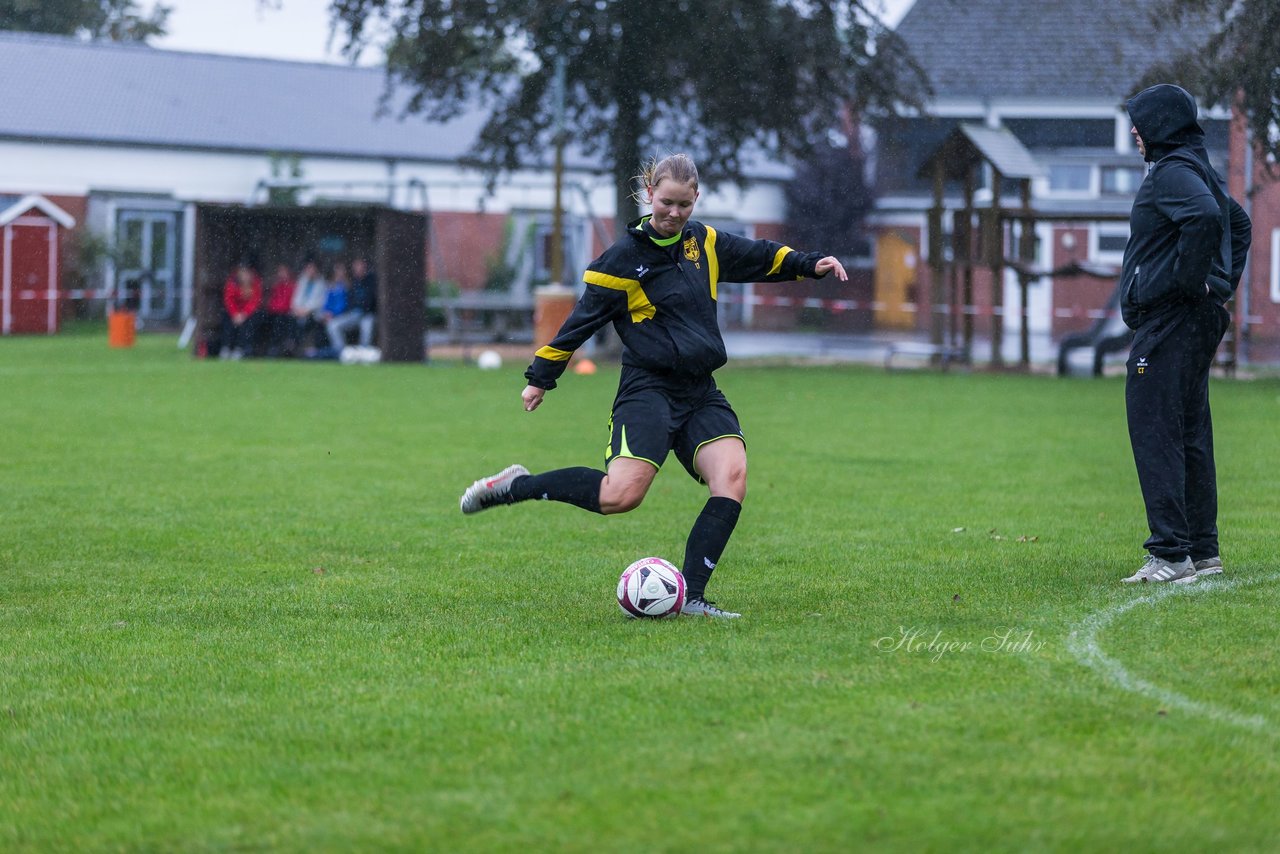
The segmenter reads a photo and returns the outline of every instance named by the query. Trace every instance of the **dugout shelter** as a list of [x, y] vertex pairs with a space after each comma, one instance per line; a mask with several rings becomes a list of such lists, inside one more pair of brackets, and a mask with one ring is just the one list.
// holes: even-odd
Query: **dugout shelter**
[[196, 205], [194, 285], [195, 291], [196, 347], [216, 336], [221, 322], [223, 286], [235, 264], [246, 261], [258, 270], [266, 288], [278, 264], [287, 264], [296, 276], [305, 260], [314, 259], [323, 271], [335, 262], [349, 263], [356, 257], [365, 257], [378, 278], [378, 303], [375, 339], [385, 361], [418, 362], [425, 360], [426, 215], [374, 205], [258, 206], [205, 204]]

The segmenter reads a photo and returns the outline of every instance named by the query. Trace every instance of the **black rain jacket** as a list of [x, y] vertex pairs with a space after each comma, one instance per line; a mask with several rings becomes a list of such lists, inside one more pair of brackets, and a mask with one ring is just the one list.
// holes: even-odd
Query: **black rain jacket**
[[1232, 297], [1241, 277], [1251, 238], [1251, 224], [1246, 213], [1227, 193], [1226, 186], [1210, 164], [1193, 97], [1182, 88], [1169, 84], [1159, 84], [1140, 92], [1126, 103], [1131, 120], [1145, 144], [1145, 159], [1152, 164], [1135, 197], [1130, 219], [1130, 235], [1123, 258], [1121, 311], [1125, 323], [1133, 329], [1170, 314], [1192, 301], [1211, 299], [1222, 305]]
[[815, 268], [823, 253], [800, 253], [782, 244], [767, 240], [751, 240], [689, 220], [677, 242], [667, 248], [656, 245], [644, 228], [645, 216], [630, 224], [627, 233], [590, 264], [583, 277], [587, 287], [553, 341], [539, 349], [524, 376], [532, 386], [552, 390], [574, 352], [607, 323], [612, 322], [622, 344], [621, 364], [663, 375], [705, 377], [726, 363], [727, 357], [717, 318], [717, 287], [720, 282], [773, 282], [817, 277]]

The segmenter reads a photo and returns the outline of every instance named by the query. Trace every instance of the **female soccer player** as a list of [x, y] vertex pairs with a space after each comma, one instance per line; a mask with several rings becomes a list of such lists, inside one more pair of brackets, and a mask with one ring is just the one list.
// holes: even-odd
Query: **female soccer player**
[[842, 282], [848, 276], [836, 257], [797, 252], [782, 244], [723, 233], [690, 218], [699, 195], [697, 167], [688, 155], [676, 154], [649, 165], [638, 179], [653, 213], [630, 224], [627, 233], [590, 264], [584, 275], [585, 291], [554, 339], [536, 352], [522, 396], [525, 411], [536, 411], [565, 369], [572, 354], [606, 323], [612, 322], [622, 344], [620, 385], [613, 405], [605, 471], [584, 467], [562, 468], [533, 476], [520, 464], [472, 484], [460, 498], [464, 514], [532, 499], [561, 501], [604, 515], [628, 512], [639, 505], [671, 450], [691, 476], [708, 487], [710, 496], [689, 534], [682, 570], [687, 584], [685, 614], [727, 618], [740, 617], [705, 600], [705, 589], [735, 527], [746, 492], [746, 443], [736, 415], [711, 375], [728, 360], [717, 320], [717, 287], [720, 282], [781, 281], [822, 277], [832, 270]]

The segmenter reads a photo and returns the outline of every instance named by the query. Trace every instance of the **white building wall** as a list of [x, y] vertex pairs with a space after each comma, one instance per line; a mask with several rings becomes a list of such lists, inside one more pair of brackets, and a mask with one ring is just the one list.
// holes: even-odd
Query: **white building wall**
[[[373, 158], [301, 157], [297, 161], [301, 174], [295, 180], [290, 174], [294, 161], [265, 154], [67, 143], [0, 140], [0, 193], [31, 193], [90, 197], [86, 227], [114, 241], [117, 212], [124, 209], [181, 211], [181, 257], [174, 281], [181, 317], [189, 317], [193, 303], [195, 203], [253, 204], [265, 202], [267, 183], [279, 179], [299, 181], [299, 201], [305, 204], [322, 199], [369, 202], [412, 210], [494, 214], [552, 210], [554, 199], [553, 177], [549, 172], [528, 170], [502, 176], [490, 193], [484, 174], [448, 163], [401, 161]], [[785, 201], [780, 183], [760, 183], [744, 188], [728, 182], [720, 188], [704, 187], [697, 213], [701, 218], [750, 224], [780, 222], [784, 219]], [[600, 222], [614, 217], [615, 192], [611, 176], [570, 171], [565, 177], [562, 201], [566, 214], [582, 221], [582, 251], [589, 251], [593, 232], [604, 243], [611, 238]], [[109, 263], [95, 286], [109, 292], [116, 287], [116, 272]]]
[[[0, 141], [0, 192], [87, 195], [91, 190], [170, 195], [181, 201], [244, 203], [263, 200], [259, 183], [272, 180], [272, 158], [266, 154], [87, 145], [67, 143]], [[504, 213], [514, 209], [551, 209], [553, 198], [552, 176], [546, 172], [523, 171], [504, 176], [489, 195], [483, 174], [448, 164], [377, 159], [301, 157], [301, 181], [311, 185], [302, 196], [303, 201], [320, 197], [368, 201], [412, 209], [422, 207], [422, 196], [407, 186], [416, 181], [425, 187], [428, 210]], [[705, 188], [697, 210], [700, 216], [755, 222], [781, 222], [786, 205], [779, 183], [757, 183], [743, 190], [729, 182], [720, 188]], [[566, 176], [563, 200], [567, 212], [580, 216], [613, 217], [614, 193], [610, 176], [571, 171]]]

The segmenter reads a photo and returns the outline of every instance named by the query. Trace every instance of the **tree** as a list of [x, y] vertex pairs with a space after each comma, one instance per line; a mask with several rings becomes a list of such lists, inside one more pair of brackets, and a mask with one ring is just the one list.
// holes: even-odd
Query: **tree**
[[143, 14], [136, 0], [0, 0], [0, 29], [66, 35], [76, 35], [119, 42], [143, 42], [152, 37], [165, 35], [167, 20], [173, 8], [157, 3], [148, 14]]
[[1280, 5], [1273, 0], [1162, 0], [1153, 13], [1157, 27], [1182, 29], [1199, 28], [1203, 34], [1190, 50], [1156, 64], [1143, 78], [1143, 85], [1170, 80], [1180, 81], [1197, 94], [1203, 103], [1239, 107], [1244, 115], [1254, 140], [1272, 158], [1280, 161]]
[[831, 132], [826, 142], [815, 145], [811, 152], [797, 164], [794, 176], [785, 187], [788, 213], [788, 240], [794, 245], [804, 244], [825, 247], [832, 253], [846, 257], [865, 253], [866, 236], [863, 227], [864, 218], [874, 204], [874, 195], [866, 177], [866, 159], [858, 124], [848, 115], [841, 130]]
[[478, 105], [491, 110], [475, 147], [476, 162], [493, 173], [547, 160], [555, 117], [551, 108], [556, 57], [565, 57], [567, 92], [565, 122], [572, 145], [587, 155], [600, 156], [614, 172], [620, 229], [635, 208], [630, 180], [644, 156], [686, 151], [696, 158], [706, 178], [741, 180], [753, 158], [801, 156], [823, 140], [847, 104], [857, 112], [885, 111], [898, 102], [918, 105], [926, 90], [925, 76], [900, 41], [858, 0], [576, 0], [401, 0], [332, 0], [335, 24], [345, 34], [347, 54], [356, 56], [380, 30], [391, 34], [385, 50], [390, 83], [406, 84], [410, 94], [404, 111], [442, 122]]

